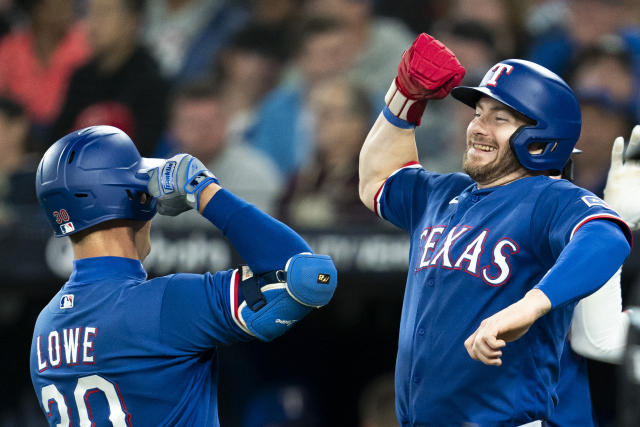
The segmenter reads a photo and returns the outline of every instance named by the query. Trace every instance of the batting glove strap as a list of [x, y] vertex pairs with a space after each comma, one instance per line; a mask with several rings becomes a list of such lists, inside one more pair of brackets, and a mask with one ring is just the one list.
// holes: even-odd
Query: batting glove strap
[[385, 96], [386, 107], [382, 112], [390, 123], [398, 127], [407, 129], [412, 128], [420, 124], [422, 115], [426, 107], [427, 101], [423, 100], [414, 99], [409, 96], [402, 90], [397, 78], [395, 78]]
[[148, 186], [149, 191], [152, 196], [158, 198], [159, 211], [161, 214], [174, 215], [192, 208], [199, 209], [199, 193], [207, 186], [213, 182], [220, 183], [214, 174], [206, 168], [200, 160], [188, 154], [179, 154], [167, 160], [161, 165], [146, 171], [150, 178]]

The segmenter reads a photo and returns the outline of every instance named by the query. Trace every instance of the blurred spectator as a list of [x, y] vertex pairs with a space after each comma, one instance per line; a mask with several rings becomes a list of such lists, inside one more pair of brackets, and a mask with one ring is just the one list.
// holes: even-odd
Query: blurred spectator
[[393, 18], [375, 16], [373, 12], [374, 0], [306, 0], [305, 5], [308, 16], [327, 16], [342, 20], [346, 24], [349, 40], [346, 44], [351, 50], [350, 54], [353, 58], [348, 71], [349, 78], [363, 87], [372, 101], [382, 103], [384, 96], [397, 72], [397, 63], [403, 51], [407, 49], [416, 37], [403, 22]]
[[313, 392], [304, 386], [293, 383], [281, 385], [275, 385], [261, 391], [251, 398], [244, 412], [243, 427], [320, 427], [325, 425]]
[[601, 42], [581, 51], [572, 65], [569, 82], [578, 97], [582, 112], [582, 130], [577, 146], [584, 152], [575, 158], [575, 183], [601, 196], [606, 182], [606, 177], [609, 166], [611, 146], [616, 137], [630, 133], [633, 122], [634, 104], [632, 95], [637, 93], [638, 84], [633, 73], [630, 56], [621, 43]]
[[[518, 39], [518, 35], [516, 15], [514, 11], [518, 9], [522, 2], [505, 0], [456, 0], [451, 3], [446, 19], [462, 21], [474, 21], [483, 24], [486, 28], [490, 28], [494, 35], [495, 50], [500, 58], [508, 58], [514, 56], [516, 49], [516, 43]], [[457, 51], [452, 50], [457, 54]]]
[[26, 206], [32, 207], [37, 205], [34, 186], [38, 156], [28, 152], [30, 123], [24, 108], [19, 104], [8, 98], [0, 97], [0, 150], [1, 154], [0, 159], [0, 224], [6, 223], [16, 219], [20, 216], [20, 208]]
[[266, 153], [286, 176], [291, 176], [308, 158], [313, 147], [311, 115], [308, 110], [307, 102], [308, 88], [323, 78], [337, 75], [345, 71], [352, 61], [351, 53], [352, 49], [348, 46], [349, 34], [345, 25], [339, 19], [316, 17], [302, 23], [294, 61], [295, 73], [288, 79], [283, 82], [267, 96], [259, 109], [255, 125], [249, 137], [250, 144]]
[[574, 0], [572, 1], [556, 1], [543, 3], [531, 11], [527, 27], [531, 33], [532, 41], [528, 54], [528, 59], [540, 64], [563, 76], [566, 76], [571, 62], [580, 49], [595, 43], [605, 35], [619, 35], [634, 55], [636, 73], [640, 73], [640, 32], [638, 28], [640, 17], [632, 13], [638, 9], [637, 0]]
[[73, 74], [61, 113], [55, 124], [54, 138], [60, 138], [72, 130], [99, 124], [116, 126], [126, 132], [135, 142], [144, 157], [151, 154], [164, 128], [166, 116], [167, 83], [161, 78], [156, 62], [138, 42], [137, 35], [142, 14], [143, 0], [88, 0], [87, 22], [90, 42], [93, 49], [93, 56], [90, 62], [79, 69]]
[[360, 420], [360, 427], [390, 427], [399, 426], [396, 415], [395, 404], [394, 373], [389, 373], [380, 376], [370, 382], [361, 394], [359, 406]]
[[467, 85], [477, 85], [490, 67], [502, 58], [496, 48], [496, 35], [491, 28], [482, 22], [477, 20], [456, 20], [454, 21], [447, 21], [436, 26], [433, 31], [433, 35], [455, 53], [457, 58], [465, 68], [466, 72], [462, 84]]
[[80, 24], [74, 24], [74, 0], [24, 0], [19, 4], [26, 11], [28, 20], [25, 24], [17, 27], [0, 41], [0, 92], [12, 97], [24, 105], [34, 125], [46, 127], [54, 121], [60, 110], [72, 72], [87, 61], [90, 54], [85, 32]]
[[286, 55], [284, 36], [277, 28], [254, 23], [247, 26], [233, 37], [228, 46], [223, 49], [219, 55], [214, 73], [217, 79], [221, 81], [222, 96], [226, 110], [230, 118], [228, 136], [235, 140], [248, 140], [247, 132], [254, 126], [256, 109], [266, 94], [276, 86]]
[[182, 82], [202, 76], [208, 72], [216, 55], [234, 33], [243, 26], [248, 16], [247, 12], [238, 6], [238, 2], [226, 0], [147, 0], [144, 30], [144, 38], [158, 61], [164, 76]]
[[256, 22], [266, 26], [282, 28], [285, 31], [292, 26], [299, 20], [302, 10], [301, 6], [305, 0], [250, 0], [251, 19]]
[[[203, 80], [188, 84], [178, 90], [172, 103], [167, 145], [173, 152], [161, 153], [164, 158], [180, 152], [187, 152], [197, 157], [219, 178], [222, 185], [237, 195], [268, 212], [274, 212], [275, 202], [282, 189], [282, 179], [276, 167], [269, 158], [259, 151], [245, 144], [227, 138], [229, 114], [224, 104], [220, 88], [208, 80]], [[194, 212], [193, 219], [202, 217]], [[182, 216], [188, 219], [188, 213]]]
[[11, 29], [11, 27], [15, 20], [15, 13], [14, 9], [13, 0], [0, 0], [0, 37], [1, 37], [8, 33]]
[[315, 84], [310, 93], [310, 106], [315, 118], [315, 147], [314, 154], [293, 180], [282, 204], [282, 217], [288, 222], [301, 226], [312, 227], [353, 226], [370, 224], [378, 222], [376, 217], [365, 209], [359, 199], [358, 184], [358, 158], [360, 149], [370, 126], [370, 105], [365, 91], [349, 82], [346, 78], [334, 78]]
[[616, 36], [609, 36], [590, 46], [578, 53], [570, 69], [569, 76], [573, 89], [582, 92], [603, 92], [608, 94], [613, 102], [621, 109], [627, 110], [629, 114], [638, 117], [638, 107], [640, 103], [639, 78], [634, 72], [631, 54], [621, 39]]
[[585, 188], [602, 197], [610, 162], [612, 144], [616, 137], [629, 134], [633, 123], [626, 109], [617, 104], [607, 92], [577, 93], [582, 113], [582, 130], [576, 147], [584, 152], [575, 157], [574, 182], [579, 186]]

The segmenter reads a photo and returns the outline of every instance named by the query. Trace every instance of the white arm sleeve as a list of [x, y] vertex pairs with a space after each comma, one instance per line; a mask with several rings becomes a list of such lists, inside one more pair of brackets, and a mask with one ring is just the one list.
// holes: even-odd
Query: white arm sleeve
[[585, 357], [609, 363], [621, 363], [626, 340], [629, 323], [629, 312], [622, 312], [622, 303], [620, 282], [621, 270], [619, 269], [601, 288], [589, 296], [582, 299], [577, 305], [573, 314], [570, 335], [571, 348], [577, 353]]

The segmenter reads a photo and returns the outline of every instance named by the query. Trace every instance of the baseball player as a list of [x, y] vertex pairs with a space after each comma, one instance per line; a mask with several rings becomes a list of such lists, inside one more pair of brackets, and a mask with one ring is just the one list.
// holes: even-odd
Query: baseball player
[[[555, 403], [560, 358], [575, 303], [604, 284], [620, 266], [630, 251], [630, 230], [617, 214], [591, 193], [564, 180], [550, 178], [563, 170], [578, 138], [581, 125], [580, 109], [572, 91], [559, 77], [541, 66], [522, 60], [505, 60], [491, 67], [478, 87], [457, 87], [465, 72], [451, 51], [426, 34], [421, 34], [402, 58], [397, 74], [385, 98], [387, 104], [365, 140], [360, 157], [360, 199], [381, 217], [408, 231], [411, 236], [410, 263], [400, 328], [395, 380], [397, 414], [401, 425], [540, 425], [551, 416]], [[453, 96], [476, 110], [468, 127], [462, 174], [435, 174], [419, 167], [414, 134], [428, 100], [444, 98], [453, 88]]]
[[[70, 236], [75, 256], [72, 276], [39, 315], [35, 326], [30, 357], [31, 378], [40, 404], [51, 426], [91, 425], [138, 426], [218, 426], [217, 401], [217, 346], [256, 338], [265, 341], [275, 339], [314, 308], [328, 303], [336, 287], [336, 271], [329, 256], [313, 255], [308, 245], [295, 232], [219, 186], [217, 178], [197, 159], [185, 153], [168, 159], [142, 159], [130, 138], [116, 127], [96, 126], [71, 133], [54, 143], [44, 155], [37, 170], [36, 193], [57, 236]], [[203, 274], [176, 274], [149, 280], [141, 263], [150, 251], [149, 230], [153, 214], [175, 215], [194, 208], [221, 230], [249, 265], [239, 269]]]
[[[560, 368], [560, 376], [557, 388], [558, 404], [548, 422], [549, 426], [578, 426], [587, 427], [597, 425], [593, 417], [586, 358], [617, 364], [621, 363], [629, 324], [631, 311], [622, 309], [621, 284], [621, 270], [619, 269], [602, 287], [592, 294], [579, 301], [573, 313], [568, 342], [563, 351]], [[629, 159], [623, 162], [624, 138], [619, 136], [614, 142], [612, 150], [611, 165], [607, 181], [604, 200], [611, 207], [616, 210], [632, 229], [637, 229], [640, 225], [640, 204], [637, 199], [628, 196], [640, 192], [640, 164]], [[626, 152], [631, 152], [640, 146], [640, 126], [636, 126], [632, 132]]]

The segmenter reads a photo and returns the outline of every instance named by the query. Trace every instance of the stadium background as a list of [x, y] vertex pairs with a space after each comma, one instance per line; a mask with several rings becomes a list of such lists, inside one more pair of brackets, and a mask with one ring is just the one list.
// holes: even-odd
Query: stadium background
[[[640, 122], [640, 7], [635, 0], [518, 1], [484, 0], [146, 0], [0, 0], [0, 341], [0, 427], [45, 425], [29, 380], [28, 359], [32, 327], [40, 309], [56, 291], [70, 272], [72, 254], [67, 239], [54, 239], [34, 199], [34, 171], [41, 153], [58, 137], [75, 128], [101, 123], [117, 125], [131, 134], [145, 156], [167, 156], [183, 150], [199, 156], [220, 177], [223, 185], [298, 229], [317, 252], [332, 254], [341, 275], [333, 303], [307, 318], [274, 344], [250, 343], [220, 349], [220, 415], [222, 426], [298, 425], [303, 426], [387, 426], [394, 407], [391, 384], [407, 260], [408, 238], [377, 219], [357, 201], [357, 151], [376, 114], [401, 54], [418, 32], [426, 31], [443, 40], [468, 68], [465, 83], [476, 84], [488, 67], [503, 57], [524, 57], [544, 64], [568, 79], [580, 99], [584, 123], [578, 147], [585, 152], [576, 159], [576, 183], [602, 195], [611, 144], [616, 135], [628, 136], [633, 124]], [[181, 271], [202, 272], [228, 268], [243, 262], [217, 231], [192, 214], [168, 220], [158, 219], [152, 228], [152, 252], [145, 265], [151, 276]], [[469, 111], [447, 100], [430, 104], [417, 136], [422, 165], [443, 172], [458, 170]], [[618, 368], [590, 361], [593, 403], [601, 426], [616, 425]], [[623, 269], [623, 299], [627, 301], [639, 277], [640, 253], [636, 248]]]

